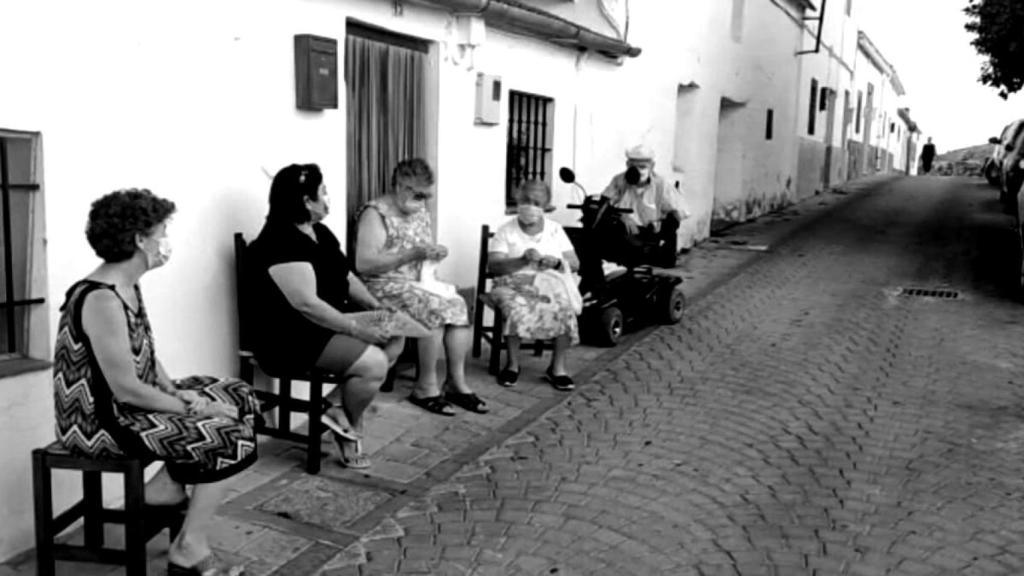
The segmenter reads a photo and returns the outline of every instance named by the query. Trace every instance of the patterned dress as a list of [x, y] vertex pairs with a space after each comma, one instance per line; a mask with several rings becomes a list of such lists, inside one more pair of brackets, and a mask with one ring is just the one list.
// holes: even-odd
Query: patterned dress
[[[182, 484], [210, 483], [230, 477], [254, 463], [257, 455], [253, 426], [258, 407], [249, 385], [238, 379], [222, 379], [206, 376], [192, 376], [175, 382], [177, 389], [194, 391], [210, 400], [230, 403], [239, 409], [239, 421], [222, 417], [194, 416], [150, 411], [119, 402], [114, 396], [99, 367], [88, 338], [81, 325], [82, 306], [87, 295], [94, 290], [114, 290], [114, 286], [90, 280], [81, 280], [68, 290], [60, 319], [54, 359], [54, 391], [57, 439], [63, 446], [74, 453], [98, 457], [129, 455], [165, 461], [171, 478]], [[122, 301], [127, 320], [132, 355], [138, 378], [143, 383], [156, 387], [157, 371], [151, 330], [140, 292], [136, 285], [138, 311]]]
[[[573, 346], [579, 342], [579, 335], [577, 315], [564, 288], [551, 284], [537, 281], [538, 272], [537, 267], [531, 266], [510, 274], [494, 277], [490, 295], [505, 317], [503, 332], [506, 336], [511, 334], [526, 340], [548, 340], [563, 335], [568, 335]], [[516, 218], [512, 218], [498, 229], [491, 240], [489, 251], [501, 253], [513, 258], [521, 257], [527, 249], [532, 248], [544, 255], [561, 258], [565, 252], [573, 251], [573, 247], [563, 229], [557, 222], [545, 218], [542, 232], [532, 236], [523, 233]]]
[[[402, 310], [431, 330], [448, 325], [469, 326], [469, 321], [466, 302], [460, 295], [444, 296], [419, 286], [422, 261], [417, 261], [379, 275], [360, 275], [373, 296], [386, 305]], [[394, 253], [432, 242], [430, 215], [426, 211], [408, 215], [402, 214], [385, 199], [380, 199], [369, 202], [361, 209], [357, 221], [364, 210], [373, 209], [383, 217], [387, 237], [384, 249], [386, 253]], [[454, 287], [447, 285], [451, 288], [454, 295]]]

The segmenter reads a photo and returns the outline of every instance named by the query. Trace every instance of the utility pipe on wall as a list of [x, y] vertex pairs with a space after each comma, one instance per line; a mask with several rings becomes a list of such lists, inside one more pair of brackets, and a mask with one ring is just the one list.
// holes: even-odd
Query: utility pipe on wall
[[641, 53], [641, 49], [618, 39], [598, 33], [564, 18], [516, 0], [417, 0], [421, 2], [443, 7], [459, 15], [474, 15], [482, 17], [487, 25], [508, 32], [536, 38], [564, 46], [592, 50], [610, 58], [617, 58], [625, 56], [636, 57]]

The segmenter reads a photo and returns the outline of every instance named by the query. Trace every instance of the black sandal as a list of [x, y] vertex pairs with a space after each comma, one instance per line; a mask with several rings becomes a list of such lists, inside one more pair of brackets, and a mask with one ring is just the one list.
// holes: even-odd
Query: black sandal
[[546, 372], [546, 380], [551, 383], [552, 387], [559, 391], [572, 391], [576, 388], [571, 377], [567, 375], [554, 375], [550, 367]]
[[489, 412], [485, 402], [474, 393], [462, 393], [454, 391], [449, 391], [445, 393], [445, 399], [449, 402], [466, 410], [480, 414], [485, 414]]
[[443, 395], [439, 394], [434, 396], [419, 398], [415, 396], [411, 395], [407, 398], [410, 402], [428, 411], [436, 414], [450, 417], [456, 414], [450, 403], [445, 399]]
[[516, 385], [519, 375], [519, 371], [506, 368], [502, 369], [497, 378], [497, 383], [504, 387], [512, 387]]

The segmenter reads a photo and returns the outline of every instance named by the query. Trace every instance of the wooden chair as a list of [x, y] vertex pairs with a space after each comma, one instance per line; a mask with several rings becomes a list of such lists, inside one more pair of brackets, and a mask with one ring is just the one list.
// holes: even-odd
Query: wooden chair
[[[287, 373], [271, 372], [259, 366], [253, 354], [248, 335], [252, 333], [251, 322], [254, 303], [247, 300], [249, 291], [245, 287], [249, 274], [246, 267], [247, 243], [241, 233], [235, 233], [234, 238], [237, 306], [238, 306], [239, 370], [240, 377], [250, 384], [254, 383], [255, 372], [257, 368], [280, 383], [278, 392], [255, 390], [262, 413], [277, 409], [277, 418], [274, 426], [269, 426], [264, 418], [257, 418], [256, 433], [301, 443], [306, 446], [306, 471], [310, 474], [316, 474], [320, 471], [322, 454], [320, 448], [321, 435], [329, 430], [321, 423], [321, 417], [328, 406], [323, 397], [323, 386], [328, 385], [342, 385], [346, 378], [318, 369], [297, 373]], [[305, 434], [292, 431], [291, 417], [293, 413], [308, 414], [308, 426]], [[292, 394], [292, 384], [295, 380], [309, 382], [309, 400], [295, 398]]]
[[[500, 368], [500, 355], [502, 350], [507, 349], [507, 345], [502, 336], [504, 318], [500, 309], [494, 302], [489, 293], [489, 282], [494, 276], [488, 269], [488, 260], [490, 239], [494, 235], [486, 224], [481, 227], [480, 248], [478, 266], [478, 273], [474, 311], [474, 326], [472, 352], [474, 358], [480, 357], [482, 350], [482, 341], [488, 342], [490, 351], [488, 366], [488, 372], [493, 375], [497, 375]], [[544, 350], [553, 348], [553, 341], [535, 341], [521, 344], [521, 349], [532, 349], [535, 356], [541, 356]], [[485, 308], [492, 310], [493, 322], [489, 325], [484, 323]]]
[[[113, 564], [125, 566], [127, 576], [145, 576], [147, 571], [147, 542], [167, 527], [172, 541], [180, 531], [184, 518], [184, 510], [168, 507], [147, 506], [144, 502], [144, 471], [148, 461], [130, 457], [96, 458], [74, 455], [56, 443], [32, 451], [33, 487], [37, 568], [38, 576], [51, 576], [55, 574], [57, 560]], [[54, 515], [52, 496], [52, 470], [79, 470], [82, 475], [83, 498], [60, 514]], [[123, 477], [125, 501], [123, 509], [107, 509], [103, 505], [102, 473], [117, 473]], [[105, 546], [104, 523], [124, 525], [124, 548], [119, 550]], [[83, 521], [83, 545], [56, 543], [56, 538], [79, 519]]]

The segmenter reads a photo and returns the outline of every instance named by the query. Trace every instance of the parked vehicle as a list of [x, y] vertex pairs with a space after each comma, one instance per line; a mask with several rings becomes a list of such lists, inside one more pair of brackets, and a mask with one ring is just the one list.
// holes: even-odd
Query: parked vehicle
[[1000, 202], [1009, 207], [1013, 203], [1019, 182], [1012, 182], [1007, 185], [1006, 178], [1009, 174], [1011, 179], [1020, 178], [1020, 168], [1010, 160], [1010, 156], [1016, 157], [1019, 161], [1022, 150], [1020, 144], [1021, 137], [1024, 132], [1024, 119], [1019, 119], [1005, 126], [999, 138], [990, 138], [989, 142], [993, 144], [993, 149], [984, 173], [991, 184], [1000, 188]]
[[1004, 154], [1001, 161], [1001, 178], [1000, 199], [1003, 203], [1012, 213], [1016, 213], [1017, 194], [1024, 180], [1024, 166], [1022, 162], [1024, 158], [1024, 121], [1020, 121], [1015, 127], [1012, 137], [1004, 146]]

